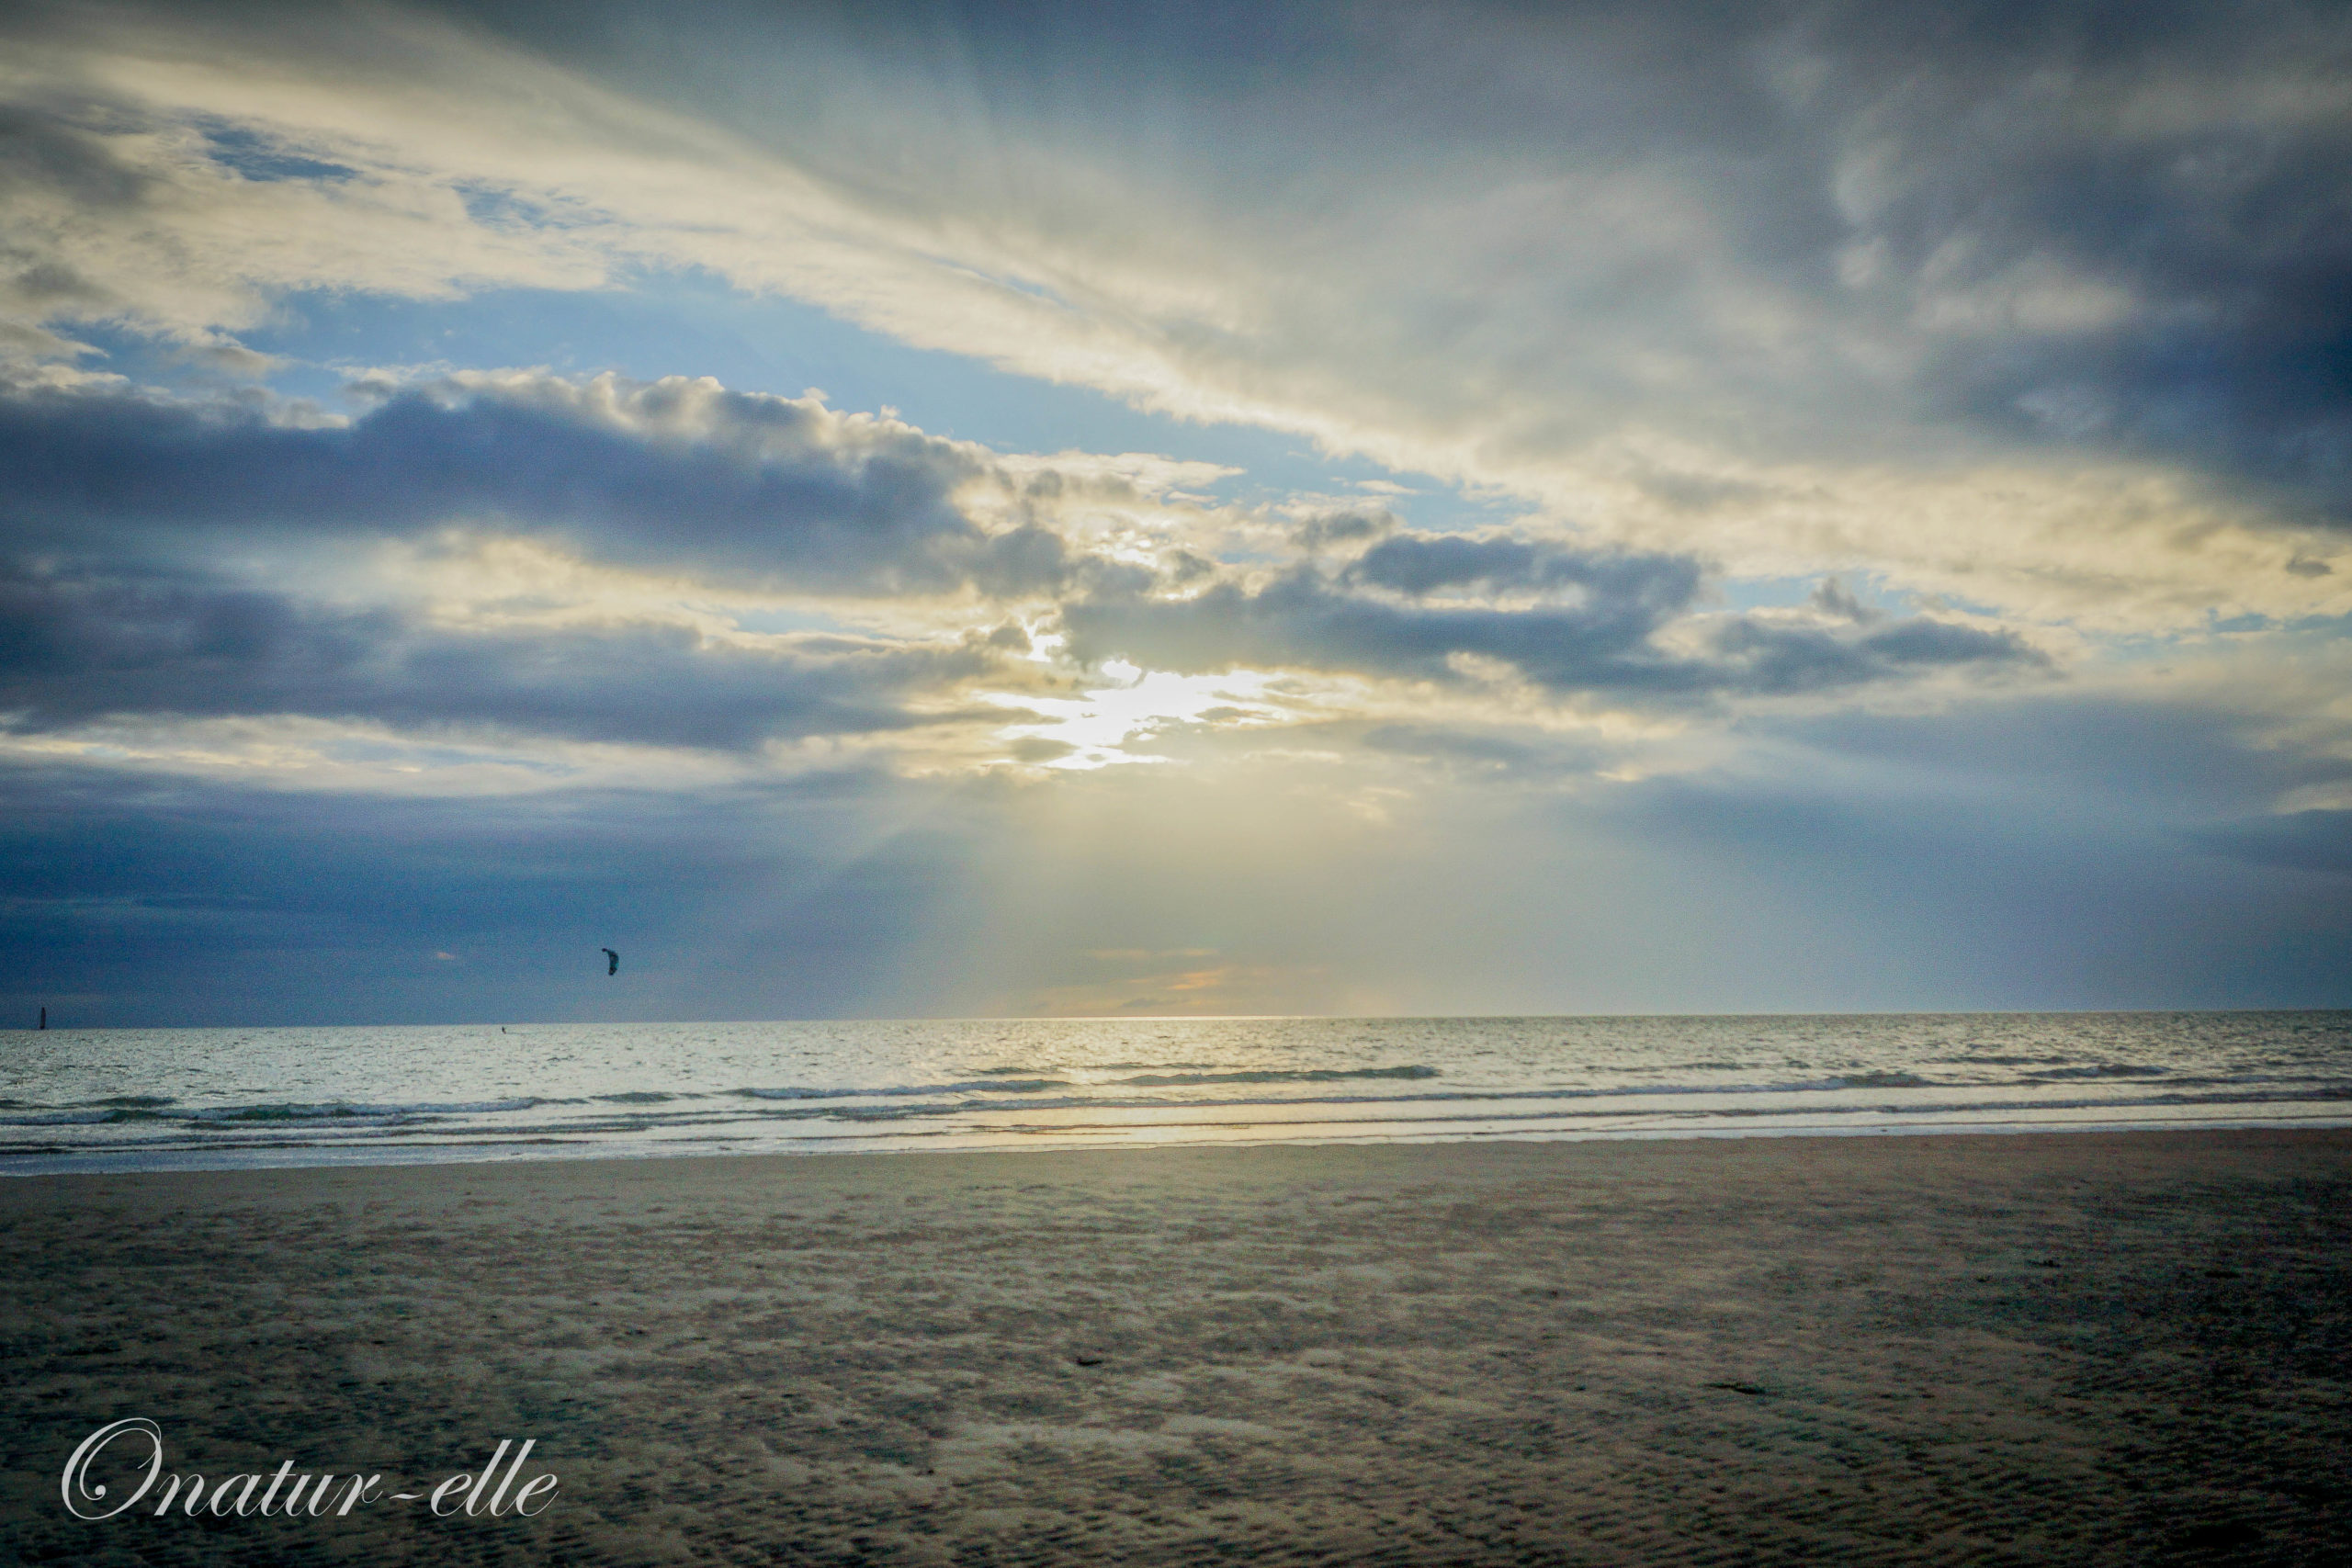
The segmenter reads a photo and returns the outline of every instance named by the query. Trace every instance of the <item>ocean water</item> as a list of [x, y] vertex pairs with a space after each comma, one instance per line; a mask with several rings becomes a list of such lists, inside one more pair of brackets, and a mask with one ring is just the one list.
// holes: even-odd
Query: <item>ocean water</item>
[[1571, 1018], [1103, 1020], [16, 1032], [0, 1035], [0, 1174], [545, 1157], [1017, 1148], [1218, 1143], [1351, 1142], [2018, 1131], [2058, 1128], [2352, 1124], [2352, 1012]]

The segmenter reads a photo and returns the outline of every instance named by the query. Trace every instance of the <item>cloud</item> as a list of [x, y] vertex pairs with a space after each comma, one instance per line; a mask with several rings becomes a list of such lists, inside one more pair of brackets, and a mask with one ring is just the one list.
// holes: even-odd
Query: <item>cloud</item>
[[1752, 616], [1733, 620], [1712, 629], [1709, 640], [1725, 689], [1778, 695], [1855, 686], [1948, 667], [1993, 671], [2046, 671], [2053, 661], [2012, 630], [1974, 626], [1919, 615], [1860, 632], [1792, 625]]
[[1822, 580], [1808, 598], [1809, 606], [1822, 615], [1858, 624], [1877, 619], [1881, 613], [1860, 602], [1849, 587], [1834, 575]]
[[1317, 508], [1290, 524], [1289, 536], [1298, 547], [1311, 553], [1332, 547], [1341, 547], [1378, 539], [1399, 526], [1396, 514], [1384, 510], [1330, 509]]
[[1058, 536], [1031, 526], [986, 531], [958, 503], [956, 491], [988, 474], [987, 454], [888, 420], [836, 412], [817, 400], [732, 392], [707, 379], [634, 383], [607, 376], [582, 382], [520, 372], [384, 387], [380, 404], [346, 423], [293, 425], [232, 400], [199, 403], [102, 391], [41, 392], [0, 399], [0, 462], [11, 519], [20, 540], [67, 545], [139, 531], [152, 540], [193, 529], [276, 530], [311, 539], [341, 531], [408, 535], [462, 523], [555, 536], [613, 560], [833, 592], [1035, 592], [1057, 584], [1067, 568]]
[[1843, 280], [1859, 297], [1909, 312], [1923, 335], [1918, 385], [1935, 411], [2052, 445], [2105, 447], [2241, 475], [2301, 492], [2343, 522], [2352, 517], [2352, 408], [2341, 376], [2352, 278], [2351, 193], [2341, 173], [2352, 152], [2352, 95], [2345, 86], [2352, 28], [2342, 13], [2288, 3], [2226, 7], [2149, 6], [2111, 26], [2092, 6], [1982, 7], [1962, 14], [1921, 72], [1921, 17], [1898, 9], [1868, 19], [1816, 15], [1791, 36], [1781, 69], [1808, 81], [1807, 116], [1835, 125], [1834, 178], [1844, 220]]
[[0, 566], [0, 715], [15, 735], [40, 735], [124, 715], [231, 716], [292, 715], [374, 722], [413, 732], [482, 729], [592, 741], [737, 750], [815, 735], [857, 735], [944, 723], [1003, 722], [1001, 710], [910, 712], [910, 697], [931, 698], [996, 669], [999, 659], [981, 643], [911, 646], [813, 637], [754, 646], [707, 640], [687, 626], [629, 625], [498, 631], [448, 628], [382, 607], [342, 611], [289, 595], [197, 579], [140, 578], [37, 570]]
[[[1098, 596], [1068, 602], [1061, 612], [1074, 654], [1091, 661], [1123, 657], [1155, 668], [1200, 672], [1241, 666], [1350, 671], [1451, 683], [1462, 679], [1464, 658], [1498, 661], [1546, 691], [1662, 701], [1710, 695], [1778, 695], [1864, 684], [1956, 666], [1989, 671], [2050, 667], [2048, 659], [2014, 633], [1919, 616], [1866, 628], [1802, 625], [1758, 615], [1690, 618], [1702, 573], [1689, 558], [1622, 555], [1495, 537], [1454, 540], [1398, 537], [1385, 541], [1333, 579], [1307, 566], [1290, 570], [1254, 588], [1228, 580], [1188, 597]], [[1351, 590], [1367, 581], [1418, 599], [1442, 587], [1572, 587], [1571, 599], [1515, 606], [1476, 604], [1419, 604]]]
[[89, 55], [36, 24], [18, 37], [15, 67], [0, 71], [0, 208], [7, 220], [0, 245], [0, 313], [31, 323], [119, 323], [189, 347], [240, 353], [232, 334], [266, 321], [280, 289], [356, 287], [417, 298], [446, 299], [485, 285], [580, 288], [606, 281], [611, 251], [582, 234], [479, 220], [450, 173], [354, 146], [347, 161], [310, 135], [276, 132], [231, 105], [216, 115], [189, 105], [160, 107], [92, 79]]
[[5, 97], [21, 128], [0, 186], [18, 329], [114, 320], [221, 350], [288, 290], [309, 288], [434, 298], [492, 285], [585, 288], [684, 266], [812, 301], [878, 332], [1197, 421], [1238, 420], [1542, 502], [1638, 548], [1697, 550], [1734, 570], [1801, 575], [1864, 566], [1890, 581], [2044, 617], [2177, 628], [2218, 613], [2339, 614], [2346, 575], [2287, 570], [2341, 555], [2347, 495], [2344, 204], [2352, 22], [2282, 2], [2137, 11], [2124, 26], [2092, 4], [1951, 9], [1920, 0], [1864, 12], [1832, 4], [1525, 12], [1483, 6], [1217, 8], [1192, 32], [1105, 12], [1035, 25], [989, 12], [690, 6], [673, 17], [677, 48], [647, 51], [623, 11], [492, 4], [332, 15], [266, 5], [187, 12], [27, 8]]
[[[181, 398], [111, 385], [0, 395], [0, 489], [17, 550], [0, 574], [0, 709], [20, 737], [152, 715], [189, 720], [288, 716], [381, 727], [409, 736], [474, 731], [543, 740], [754, 753], [776, 741], [900, 734], [980, 764], [992, 729], [1006, 759], [1035, 767], [1130, 760], [1120, 740], [1168, 737], [1226, 699], [1209, 687], [1177, 698], [1174, 676], [1123, 694], [1046, 692], [1120, 656], [1165, 672], [1307, 670], [1332, 679], [1464, 685], [1504, 667], [1551, 697], [1647, 706], [1820, 693], [1934, 675], [2045, 667], [2049, 660], [2013, 632], [1943, 620], [1702, 614], [1702, 568], [1690, 556], [1586, 547], [1544, 536], [1404, 534], [1387, 514], [1313, 511], [1307, 563], [1253, 573], [1153, 539], [1207, 527], [1210, 510], [1170, 492], [1177, 466], [1141, 456], [1012, 459], [883, 418], [679, 378], [651, 382], [514, 371], [362, 378], [353, 417], [263, 397]], [[854, 608], [869, 629], [746, 632], [761, 594]], [[1330, 720], [1329, 702], [1251, 713], [1244, 728]], [[1369, 542], [1359, 555], [1324, 562], [1322, 545]], [[1051, 625], [1064, 635], [1042, 652], [1033, 633]]]
[[1690, 558], [1597, 553], [1499, 536], [1408, 536], [1383, 539], [1351, 564], [1341, 577], [1350, 583], [1366, 583], [1418, 597], [1443, 589], [1479, 586], [1494, 591], [1584, 588], [1597, 600], [1626, 602], [1647, 609], [1687, 605], [1698, 589], [1702, 570]]
[[[581, 1005], [536, 974], [535, 929], [643, 910], [634, 944], [683, 954], [658, 1012], [1200, 1004], [1338, 1009], [2094, 1002], [2332, 996], [2346, 925], [2335, 865], [2347, 749], [2338, 626], [2352, 605], [2345, 366], [2352, 22], [2326, 7], [1776, 4], [1561, 7], [1212, 5], [1183, 9], [676, 5], [650, 49], [639, 6], [494, 0], [329, 9], [258, 1], [211, 6], [17, 6], [0, 31], [0, 914], [40, 985], [142, 998], [121, 1017], [292, 1016], [324, 997], [363, 1017]], [[356, 373], [351, 403], [315, 404], [339, 342], [290, 319], [497, 290], [526, 315], [563, 290], [579, 364], [598, 365], [601, 307], [695, 293], [702, 333], [774, 322], [745, 301], [784, 294], [870, 333], [1167, 415], [1165, 451], [1012, 453], [718, 382], [505, 371], [461, 311], [412, 314], [457, 366]], [[398, 950], [436, 974], [345, 992], [354, 956]], [[1161, 955], [1122, 987], [1068, 956], [1110, 945]], [[1295, 446], [1288, 492], [1234, 455]], [[1220, 421], [1300, 438], [1227, 443]], [[1396, 477], [1318, 472], [1349, 454]]]

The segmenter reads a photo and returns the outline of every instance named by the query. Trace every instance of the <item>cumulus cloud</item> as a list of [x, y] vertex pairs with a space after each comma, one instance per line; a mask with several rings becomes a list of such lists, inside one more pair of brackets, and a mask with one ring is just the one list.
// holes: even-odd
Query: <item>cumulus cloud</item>
[[[1080, 682], [1115, 657], [1180, 674], [1252, 669], [1460, 686], [1478, 668], [1503, 666], [1551, 695], [1638, 705], [1823, 692], [1963, 670], [1981, 673], [2048, 662], [2015, 633], [1940, 620], [1704, 614], [1705, 571], [1691, 556], [1588, 547], [1550, 536], [1398, 533], [1393, 513], [1314, 509], [1294, 567], [1238, 568], [1156, 541], [1217, 513], [1176, 491], [1182, 466], [1141, 457], [1017, 459], [820, 401], [730, 391], [714, 381], [467, 371], [358, 382], [362, 411], [348, 418], [264, 398], [181, 398], [115, 385], [24, 388], [0, 399], [0, 493], [17, 553], [0, 578], [0, 708], [21, 735], [130, 716], [304, 716], [415, 731], [469, 727], [573, 741], [752, 751], [772, 741], [1021, 723], [1025, 691], [1054, 713], [1092, 713], [1082, 700], [1038, 695], [1040, 681]], [[851, 606], [875, 624], [866, 633], [747, 634], [741, 604], [760, 593]], [[1001, 755], [1031, 765], [1107, 755], [1055, 732], [1007, 734]], [[480, 554], [520, 546], [536, 552], [502, 567]], [[408, 566], [387, 575], [386, 544], [406, 549]], [[1138, 510], [1162, 520], [1159, 533], [1136, 533]], [[1139, 708], [1128, 733], [1158, 732]], [[714, 594], [737, 610], [687, 607]]]
[[1446, 589], [1482, 588], [1490, 591], [1584, 589], [1597, 601], [1622, 603], [1644, 608], [1679, 608], [1691, 601], [1702, 575], [1696, 560], [1682, 557], [1600, 553], [1491, 535], [1487, 536], [1409, 536], [1385, 538], [1353, 561], [1341, 576], [1347, 582], [1370, 584], [1419, 597]]
[[293, 425], [232, 400], [198, 403], [100, 391], [50, 392], [0, 399], [0, 460], [12, 522], [21, 539], [63, 545], [140, 530], [152, 537], [191, 529], [282, 530], [311, 537], [347, 531], [406, 534], [463, 523], [560, 536], [607, 558], [683, 570], [720, 571], [820, 592], [944, 592], [968, 585], [1010, 594], [1054, 587], [1066, 569], [1059, 537], [1031, 526], [986, 531], [959, 505], [956, 491], [987, 473], [986, 454], [888, 420], [836, 412], [816, 400], [731, 392], [707, 379], [631, 383], [609, 376], [584, 382], [522, 372], [386, 387], [379, 405], [346, 423]]
[[[0, 560], [0, 720], [20, 739], [148, 715], [187, 720], [293, 716], [419, 734], [498, 732], [526, 749], [549, 740], [754, 753], [771, 743], [1001, 727], [1019, 714], [967, 701], [968, 687], [1021, 690], [1028, 637], [1018, 621], [906, 613], [895, 627], [751, 632], [691, 600], [781, 594], [915, 607], [934, 600], [1038, 595], [1087, 570], [981, 449], [817, 401], [732, 393], [709, 381], [572, 380], [520, 371], [366, 383], [360, 414], [344, 419], [265, 399], [171, 397], [115, 385], [21, 388], [0, 399], [0, 501], [12, 553]], [[999, 511], [985, 525], [964, 492], [977, 487]]]
[[[1865, 684], [1958, 666], [1984, 671], [2050, 667], [2048, 658], [2013, 632], [1919, 615], [1872, 626], [1812, 625], [1768, 615], [1693, 615], [1702, 571], [1689, 557], [1624, 555], [1506, 537], [1396, 537], [1386, 540], [1335, 576], [1300, 566], [1255, 586], [1229, 580], [1186, 597], [1092, 596], [1068, 603], [1062, 612], [1074, 652], [1086, 660], [1129, 659], [1159, 668], [1201, 672], [1241, 666], [1369, 672], [1402, 679], [1454, 682], [1464, 678], [1464, 660], [1498, 661], [1548, 692], [1665, 701], [1703, 696], [1781, 695]], [[1421, 603], [1438, 591], [1473, 587], [1574, 592], [1529, 604]], [[1393, 591], [1396, 597], [1362, 591], [1367, 585]]]
[[1377, 540], [1399, 526], [1396, 514], [1385, 510], [1334, 509], [1317, 507], [1292, 522], [1287, 533], [1296, 547], [1310, 553], [1329, 549], [1344, 549]]
[[911, 713], [909, 697], [932, 698], [997, 667], [996, 655], [983, 643], [922, 647], [813, 636], [759, 646], [706, 641], [686, 626], [549, 627], [528, 632], [448, 628], [382, 607], [341, 611], [288, 594], [210, 581], [34, 570], [0, 565], [0, 716], [18, 736], [66, 729], [103, 717], [157, 713], [193, 716], [290, 715], [370, 721], [409, 730], [487, 729], [594, 741], [740, 750], [812, 735], [855, 735], [981, 717], [980, 713]]

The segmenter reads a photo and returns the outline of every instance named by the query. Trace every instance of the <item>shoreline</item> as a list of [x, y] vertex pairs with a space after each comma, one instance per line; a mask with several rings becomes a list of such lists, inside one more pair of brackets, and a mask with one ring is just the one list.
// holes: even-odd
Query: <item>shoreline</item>
[[[1738, 1149], [1747, 1145], [1791, 1148], [1794, 1157], [1811, 1161], [1835, 1149], [2011, 1136], [2082, 1148], [2111, 1145], [2123, 1151], [2164, 1144], [2175, 1154], [2278, 1141], [2281, 1145], [2340, 1148], [2352, 1169], [2352, 1123], [2333, 1122], [2314, 1126], [2273, 1123], [2074, 1127], [1893, 1128], [1832, 1132], [1815, 1130], [1610, 1134], [1561, 1137], [1531, 1135], [1346, 1141], [1269, 1140], [1035, 1147], [729, 1153], [649, 1153], [379, 1163], [370, 1159], [345, 1163], [30, 1173], [26, 1181], [88, 1182], [146, 1179], [175, 1185], [187, 1179], [268, 1181], [313, 1176], [323, 1178], [416, 1177], [445, 1171], [452, 1180], [471, 1180], [499, 1171], [551, 1178], [665, 1170], [683, 1180], [729, 1168], [749, 1179], [821, 1172], [844, 1177], [883, 1164], [940, 1165], [942, 1179], [985, 1173], [986, 1163], [1001, 1159], [1047, 1161], [1204, 1160], [1228, 1155], [1251, 1158], [1293, 1156], [1312, 1165], [1332, 1156], [1477, 1156], [1480, 1152], [1577, 1151], [1604, 1160], [1608, 1150]], [[14, 1206], [0, 1197], [0, 1220]], [[16, 1183], [0, 1182], [2, 1194]]]
[[[12, 1395], [0, 1439], [0, 1553], [27, 1561], [107, 1552], [145, 1562], [1193, 1562], [1218, 1557], [1329, 1562], [2316, 1562], [2352, 1552], [2352, 1130], [2065, 1133], [2034, 1139], [1796, 1137], [955, 1152], [922, 1161], [786, 1156], [51, 1176], [0, 1184]], [[56, 1491], [64, 1456], [107, 1420], [158, 1421], [175, 1466], [218, 1475], [294, 1461], [430, 1479], [526, 1437], [561, 1490], [541, 1517], [444, 1518], [379, 1510], [339, 1521], [66, 1518]]]
[[[2352, 1120], [2339, 1116], [2124, 1120], [2093, 1122], [1929, 1120], [1923, 1114], [1917, 1122], [1844, 1128], [1809, 1125], [1573, 1132], [1510, 1131], [1349, 1137], [1251, 1137], [1022, 1142], [952, 1147], [670, 1149], [560, 1140], [496, 1140], [434, 1145], [368, 1145], [342, 1158], [320, 1158], [316, 1148], [288, 1148], [295, 1157], [224, 1160], [213, 1155], [175, 1151], [132, 1164], [108, 1164], [116, 1156], [71, 1154], [0, 1158], [0, 1186], [12, 1179], [425, 1168], [655, 1161], [855, 1159], [899, 1156], [978, 1156], [1165, 1150], [1419, 1147], [1808, 1140], [1839, 1141], [1889, 1138], [2127, 1135], [2229, 1132], [2322, 1132], [2352, 1129]], [[581, 1148], [578, 1154], [551, 1152], [559, 1148]], [[852, 1141], [837, 1135], [829, 1145]]]

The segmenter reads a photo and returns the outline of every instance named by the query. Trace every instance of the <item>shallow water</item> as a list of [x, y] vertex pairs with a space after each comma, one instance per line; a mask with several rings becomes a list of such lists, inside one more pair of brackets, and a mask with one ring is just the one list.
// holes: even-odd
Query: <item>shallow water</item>
[[1120, 1145], [2010, 1131], [2081, 1127], [2352, 1124], [2352, 1011], [2308, 1012], [1341, 1020], [1288, 1019], [909, 1021], [20, 1032], [0, 1035], [0, 1173], [638, 1155], [888, 1151]]

